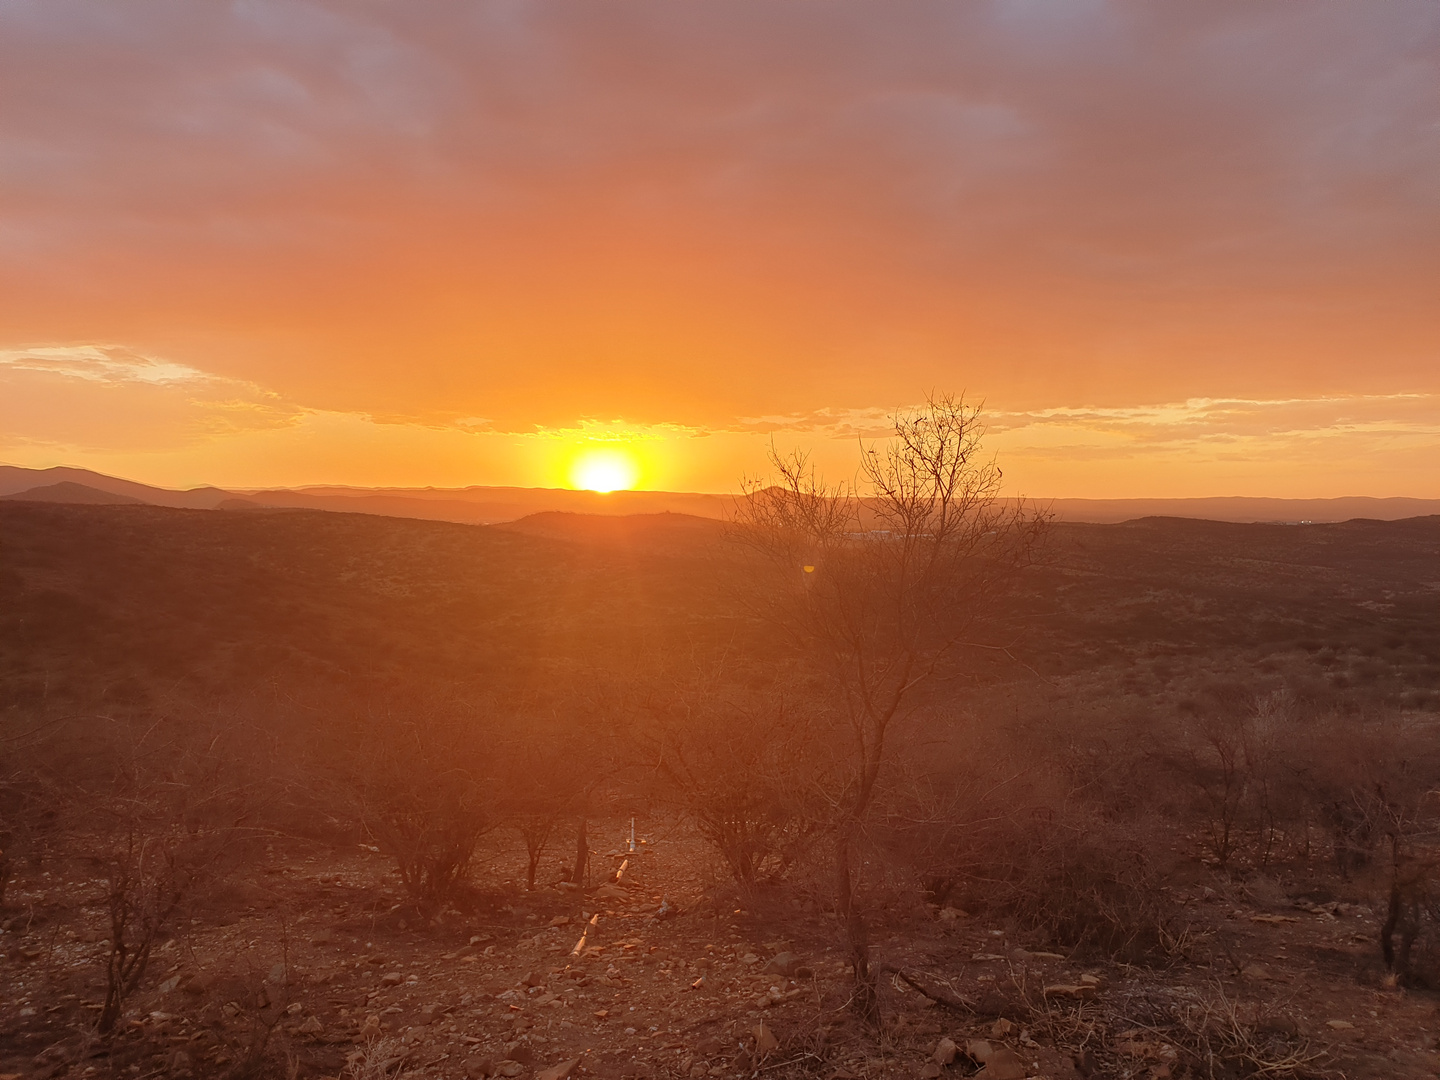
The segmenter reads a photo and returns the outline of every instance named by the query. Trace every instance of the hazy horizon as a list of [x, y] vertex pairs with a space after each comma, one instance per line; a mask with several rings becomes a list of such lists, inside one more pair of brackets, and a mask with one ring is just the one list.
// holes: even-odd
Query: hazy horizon
[[[303, 507], [470, 523], [498, 523], [547, 512], [619, 514], [688, 513], [710, 518], [727, 516], [737, 492], [693, 492], [638, 488], [605, 492], [569, 487], [522, 487], [503, 485], [388, 487], [318, 484], [277, 487], [198, 485], [186, 488], [170, 488], [63, 465], [37, 470], [0, 462], [0, 499], [23, 498], [29, 491], [64, 502], [66, 490], [76, 485], [145, 499], [145, 489], [182, 497], [177, 502], [158, 501], [156, 505], [210, 507], [226, 505], [223, 500], [183, 498], [210, 491], [242, 498], [261, 497], [261, 505]], [[1125, 521], [1154, 514], [1236, 522], [1342, 521], [1356, 516], [1387, 520], [1440, 514], [1440, 499], [1349, 495], [1310, 499], [1263, 496], [1231, 496], [1098, 499], [1061, 496], [1022, 496], [1026, 501], [1056, 514], [1058, 520], [1098, 523]], [[266, 495], [296, 497], [266, 502]]]

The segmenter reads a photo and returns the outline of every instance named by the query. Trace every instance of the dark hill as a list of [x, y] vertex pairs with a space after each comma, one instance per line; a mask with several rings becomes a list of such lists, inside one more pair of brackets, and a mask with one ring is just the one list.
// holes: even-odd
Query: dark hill
[[562, 512], [544, 512], [496, 527], [506, 531], [582, 544], [599, 544], [654, 549], [695, 550], [700, 546], [717, 543], [723, 539], [724, 524], [716, 520], [678, 513], [641, 514], [618, 517]]
[[710, 573], [696, 573], [706, 554], [583, 546], [491, 528], [300, 510], [215, 513], [136, 506], [73, 506], [12, 502], [0, 504], [0, 690], [6, 703], [147, 694], [161, 686], [223, 694], [293, 684], [320, 684], [360, 694], [365, 686], [514, 688], [603, 667], [624, 666], [653, 653], [660, 643], [734, 635]]
[[0, 465], [0, 496], [61, 483], [73, 483], [101, 491], [124, 496], [152, 505], [187, 508], [211, 508], [230, 496], [228, 492], [212, 487], [204, 487], [181, 491], [161, 488], [109, 476], [86, 469], [61, 466], [44, 469], [34, 469]]
[[[165, 694], [277, 693], [302, 685], [360, 698], [381, 688], [431, 692], [448, 686], [486, 694], [591, 679], [596, 672], [633, 672], [725, 655], [733, 665], [767, 657], [756, 628], [729, 599], [744, 556], [724, 543], [719, 523], [676, 513], [619, 518], [555, 513], [497, 528], [298, 509], [215, 513], [131, 505], [91, 506], [12, 501], [0, 503], [0, 703], [149, 701]], [[1440, 706], [1440, 517], [1291, 527], [1154, 518], [1120, 525], [1057, 524], [1047, 553], [984, 639], [1009, 651], [977, 650], [977, 670], [989, 680], [1058, 688], [1113, 705], [1122, 699], [1173, 704], [1229, 680], [1317, 695], [1346, 694], [1418, 707]]]
[[144, 505], [143, 500], [126, 495], [102, 490], [70, 481], [63, 481], [58, 483], [34, 488], [12, 494], [0, 496], [3, 500], [72, 504], [109, 505]]

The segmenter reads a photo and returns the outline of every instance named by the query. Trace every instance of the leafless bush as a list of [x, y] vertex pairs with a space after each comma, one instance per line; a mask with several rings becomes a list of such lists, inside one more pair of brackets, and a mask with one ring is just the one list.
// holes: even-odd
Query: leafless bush
[[1172, 925], [1174, 906], [1163, 889], [1167, 838], [1155, 815], [1118, 819], [1068, 789], [1066, 761], [1052, 758], [1030, 744], [1029, 736], [992, 730], [984, 739], [970, 734], [963, 744], [931, 749], [925, 760], [913, 754], [910, 771], [896, 774], [875, 829], [879, 849], [909, 866], [931, 902], [999, 912], [1047, 942], [1086, 954], [1149, 962], [1169, 957], [1177, 932]]
[[[497, 816], [520, 835], [526, 850], [526, 889], [534, 890], [539, 864], [552, 837], [562, 822], [585, 817], [593, 790], [610, 774], [605, 761], [597, 761], [592, 743], [578, 738], [555, 717], [539, 717], [524, 714], [515, 721], [500, 750]], [[571, 874], [583, 875], [583, 866]]]
[[229, 1061], [219, 1076], [224, 1080], [264, 1080], [281, 1076], [294, 1080], [299, 1070], [294, 1047], [281, 1026], [294, 999], [294, 988], [291, 978], [287, 937], [282, 923], [278, 935], [280, 951], [217, 983], [211, 990], [218, 1002], [213, 1006], [209, 1025], [216, 1033]]
[[480, 838], [496, 825], [494, 781], [491, 773], [493, 732], [485, 716], [474, 710], [451, 706], [398, 717], [384, 711], [368, 717], [349, 733], [352, 741], [343, 763], [342, 790], [369, 840], [394, 861], [403, 884], [422, 919], [432, 922], [457, 896]]
[[1005, 849], [1008, 859], [998, 851], [988, 878], [977, 878], [976, 890], [1023, 925], [1081, 954], [1100, 955], [1130, 961], [1151, 961], [1168, 955], [1167, 936], [1171, 935], [1174, 906], [1165, 893], [1163, 877], [1156, 865], [1150, 841], [1133, 826], [1118, 826], [1083, 815], [1075, 815], [1066, 820], [1042, 817], [1015, 831]]
[[779, 883], [825, 829], [824, 775], [834, 755], [833, 744], [804, 694], [788, 694], [774, 687], [762, 691], [726, 685], [718, 675], [696, 681], [651, 706], [659, 713], [655, 746], [662, 773], [679, 804], [724, 863], [742, 894], [752, 898], [760, 885]]
[[104, 750], [110, 745], [111, 721], [104, 717], [77, 715], [50, 716], [26, 713], [6, 715], [0, 722], [0, 906], [4, 901], [7, 885], [21, 861], [40, 866], [46, 850], [74, 824], [80, 792], [102, 789], [111, 773]]
[[1291, 1077], [1315, 1075], [1326, 1054], [1311, 1048], [1307, 1040], [1297, 1034], [1295, 1025], [1272, 1012], [1271, 1007], [1262, 1002], [1243, 1003], [1227, 994], [1218, 982], [1206, 991], [1194, 992], [1173, 1003], [1167, 1011], [1170, 1023], [1155, 1035], [1177, 1042], [1183, 1062], [1194, 1076], [1216, 1079], [1234, 1077]]
[[389, 1080], [400, 1073], [411, 1052], [398, 1037], [373, 1038], [362, 1048], [352, 1054], [344, 1074], [346, 1080]]
[[108, 789], [90, 793], [89, 820], [101, 830], [89, 835], [106, 867], [109, 944], [105, 956], [106, 991], [97, 1026], [101, 1035], [110, 1034], [146, 973], [154, 946], [163, 939], [184, 904], [204, 885], [230, 870], [252, 839], [253, 789], [243, 781], [243, 755], [218, 733], [206, 743], [195, 729], [157, 723], [142, 731], [126, 725], [113, 725], [109, 733], [116, 770]]

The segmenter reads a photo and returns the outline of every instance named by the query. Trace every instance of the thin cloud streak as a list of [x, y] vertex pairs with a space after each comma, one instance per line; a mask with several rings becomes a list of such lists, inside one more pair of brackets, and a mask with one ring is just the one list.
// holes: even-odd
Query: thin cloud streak
[[[543, 485], [563, 482], [564, 463], [584, 446], [625, 445], [643, 462], [645, 486], [689, 490], [731, 491], [740, 476], [762, 466], [768, 446], [806, 448], [834, 476], [852, 467], [855, 444], [885, 438], [896, 409], [821, 408], [805, 414], [741, 417], [716, 426], [587, 419], [564, 426], [533, 425], [508, 429], [476, 416], [426, 420], [317, 408], [290, 401], [268, 388], [227, 378], [121, 346], [71, 345], [0, 351], [0, 451], [13, 460], [47, 464], [84, 459], [97, 465], [144, 456], [173, 476], [179, 459], [224, 461], [225, 483], [258, 486], [322, 481], [367, 484], [365, 461], [389, 461], [384, 483], [421, 486], [442, 481], [433, 472], [441, 459], [444, 482]], [[1440, 394], [1406, 393], [1269, 399], [1201, 398], [1147, 405], [1060, 407], [1026, 410], [987, 407], [981, 416], [1014, 484], [1051, 495], [1080, 491], [1117, 498], [1127, 484], [1154, 496], [1186, 491], [1166, 484], [1203, 484], [1207, 470], [1253, 492], [1289, 473], [1362, 476], [1366, 468], [1397, 491], [1427, 494], [1436, 483], [1428, 464], [1440, 456]], [[255, 470], [284, 470], [238, 478], [233, 472], [249, 452]], [[1112, 475], [1081, 477], [1075, 466], [1105, 462]]]

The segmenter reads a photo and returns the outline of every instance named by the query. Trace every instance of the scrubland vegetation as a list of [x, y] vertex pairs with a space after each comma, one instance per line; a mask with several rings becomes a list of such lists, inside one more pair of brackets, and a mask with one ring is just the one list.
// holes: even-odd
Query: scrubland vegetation
[[[1285, 527], [1155, 519], [1116, 526], [1064, 526], [989, 504], [985, 477], [960, 519], [856, 520], [797, 463], [781, 461], [781, 484], [755, 491], [735, 530], [678, 515], [606, 520], [555, 514], [492, 528], [305, 512], [215, 512], [14, 503], [0, 506], [0, 877], [6, 998], [0, 1005], [0, 1070], [24, 1076], [801, 1076], [1402, 1076], [1433, 1074], [1437, 963], [1425, 888], [1440, 765], [1440, 519]], [[875, 463], [871, 481], [901, 480], [895, 511], [925, 479], [901, 459]]]

